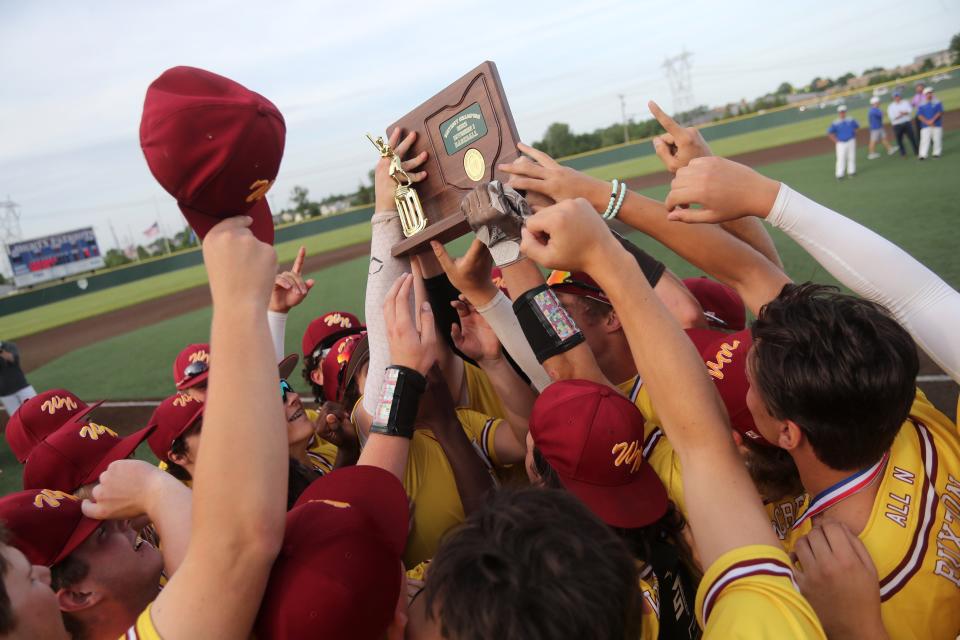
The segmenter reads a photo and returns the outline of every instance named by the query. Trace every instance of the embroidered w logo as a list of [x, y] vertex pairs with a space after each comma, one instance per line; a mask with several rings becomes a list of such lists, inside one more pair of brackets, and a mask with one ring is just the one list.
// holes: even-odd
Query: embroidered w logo
[[79, 407], [74, 399], [69, 397], [53, 396], [42, 403], [41, 410], [53, 415], [60, 409], [65, 407], [70, 410], [75, 410]]
[[118, 434], [111, 429], [105, 426], [90, 422], [82, 427], [79, 433], [81, 437], [97, 441], [101, 435], [106, 434], [114, 438], [118, 438]]
[[194, 400], [190, 397], [182, 394], [178, 394], [174, 400], [172, 405], [179, 407], [183, 407]]
[[205, 350], [200, 350], [193, 353], [189, 355], [189, 362], [209, 362], [209, 355]]
[[44, 489], [35, 496], [34, 503], [35, 507], [41, 509], [45, 506], [53, 508], [58, 508], [63, 500], [68, 500], [77, 501], [80, 499], [71, 494], [59, 491]]
[[338, 313], [334, 313], [324, 317], [324, 323], [331, 327], [337, 325], [338, 325], [342, 328], [351, 328], [352, 324], [350, 319]]
[[731, 363], [735, 351], [742, 343], [738, 340], [734, 340], [732, 345], [728, 343], [724, 342], [715, 357], [716, 362], [712, 361], [708, 361], [706, 365], [709, 370], [708, 374], [719, 380], [723, 380], [724, 375], [722, 370], [725, 364]]
[[261, 179], [251, 184], [249, 188], [251, 192], [244, 201], [251, 203], [262, 199], [263, 197], [272, 186], [272, 181]]
[[611, 452], [615, 456], [614, 465], [618, 467], [624, 464], [632, 466], [629, 473], [636, 473], [642, 464], [642, 449], [638, 440], [635, 440], [629, 443], [623, 442], [615, 444]]

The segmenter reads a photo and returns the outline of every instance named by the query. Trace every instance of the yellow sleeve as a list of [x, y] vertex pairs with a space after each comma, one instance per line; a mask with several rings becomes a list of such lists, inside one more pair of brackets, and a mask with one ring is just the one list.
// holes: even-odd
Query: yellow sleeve
[[456, 412], [461, 425], [468, 437], [474, 445], [478, 452], [490, 468], [503, 466], [497, 457], [495, 447], [495, 434], [504, 420], [470, 409], [464, 408], [458, 408]]
[[161, 640], [160, 636], [153, 625], [150, 612], [152, 607], [152, 602], [138, 617], [134, 625], [130, 627], [126, 634], [117, 640]]
[[827, 638], [811, 606], [800, 593], [795, 583], [789, 558], [781, 548], [763, 545], [753, 545], [735, 549], [723, 555], [709, 567], [698, 589], [696, 607], [697, 619], [703, 629], [705, 638], [774, 638], [780, 640], [818, 638]]
[[660, 604], [659, 589], [655, 582], [651, 584], [640, 578], [640, 588], [643, 599], [641, 630], [640, 640], [656, 640], [659, 635], [659, 618]]
[[482, 369], [464, 361], [465, 376], [468, 395], [466, 408], [471, 409], [495, 418], [505, 418], [506, 414], [501, 402], [486, 373]]

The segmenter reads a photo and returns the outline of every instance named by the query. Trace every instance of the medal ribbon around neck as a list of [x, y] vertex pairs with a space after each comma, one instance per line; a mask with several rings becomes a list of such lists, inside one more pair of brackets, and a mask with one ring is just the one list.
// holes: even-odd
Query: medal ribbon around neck
[[807, 510], [797, 519], [792, 528], [796, 529], [806, 520], [820, 514], [840, 502], [858, 493], [871, 485], [882, 474], [890, 455], [888, 450], [877, 463], [852, 475], [817, 494], [810, 502]]

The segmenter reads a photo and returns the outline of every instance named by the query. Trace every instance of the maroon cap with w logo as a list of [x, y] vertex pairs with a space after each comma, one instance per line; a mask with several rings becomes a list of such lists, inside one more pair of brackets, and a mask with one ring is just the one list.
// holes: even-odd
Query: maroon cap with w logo
[[84, 516], [81, 509], [81, 499], [66, 492], [44, 489], [17, 492], [0, 498], [0, 520], [5, 524], [11, 535], [10, 543], [24, 554], [32, 564], [52, 566], [66, 558], [100, 526], [101, 522]]
[[529, 421], [529, 430], [536, 446], [556, 473], [564, 487], [583, 501], [589, 509], [610, 526], [636, 529], [650, 524], [664, 516], [668, 504], [666, 492], [659, 478], [644, 458], [644, 419], [637, 407], [617, 391], [607, 386], [584, 380], [565, 380], [549, 385], [535, 402]]
[[56, 431], [73, 417], [82, 418], [99, 406], [102, 402], [89, 406], [70, 391], [62, 389], [54, 389], [42, 393], [24, 402], [11, 417], [5, 429], [5, 436], [10, 447], [19, 462], [25, 462], [35, 447], [48, 436]]
[[149, 86], [146, 95], [140, 129], [140, 144], [151, 172], [164, 189], [174, 197], [191, 227], [201, 238], [216, 224], [226, 217], [249, 214], [253, 218], [252, 233], [262, 241], [272, 245], [274, 234], [272, 217], [265, 196], [277, 176], [285, 144], [285, 121], [276, 106], [264, 97], [229, 79], [201, 69], [182, 66], [167, 70]]

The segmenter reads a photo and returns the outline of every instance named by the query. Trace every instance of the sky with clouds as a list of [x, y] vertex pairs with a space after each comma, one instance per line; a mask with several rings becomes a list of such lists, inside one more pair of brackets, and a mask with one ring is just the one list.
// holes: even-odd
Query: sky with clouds
[[960, 23], [960, 4], [954, 0], [810, 2], [664, 2], [593, 0], [589, 2], [489, 1], [476, 3], [406, 0], [402, 2], [301, 0], [253, 3], [245, 0], [168, 0], [151, 3], [104, 0], [93, 3], [0, 0], [0, 201], [8, 196], [19, 205], [24, 239], [94, 225], [102, 248], [114, 247], [112, 226], [121, 243], [147, 241], [142, 232], [157, 220], [168, 234], [184, 226], [174, 200], [153, 181], [138, 145], [138, 128], [147, 85], [169, 66], [194, 65], [225, 75], [270, 98], [282, 110], [288, 126], [285, 156], [278, 179], [268, 197], [275, 210], [286, 206], [293, 185], [305, 185], [314, 197], [353, 190], [378, 157], [363, 133], [376, 132], [485, 59], [496, 62], [522, 138], [537, 140], [551, 122], [562, 121], [582, 132], [620, 120], [619, 94], [625, 94], [627, 114], [640, 119], [649, 117], [645, 101], [654, 98], [669, 108], [672, 99], [662, 67], [663, 59], [687, 49], [692, 55], [692, 82], [696, 103], [714, 105], [759, 95], [785, 81], [802, 85], [815, 76], [835, 76], [873, 66], [896, 66], [924, 53], [944, 49]]

